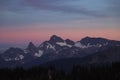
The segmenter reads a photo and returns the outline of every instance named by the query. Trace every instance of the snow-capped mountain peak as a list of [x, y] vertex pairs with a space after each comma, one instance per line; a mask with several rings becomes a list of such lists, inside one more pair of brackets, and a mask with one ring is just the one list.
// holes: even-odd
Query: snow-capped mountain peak
[[[28, 45], [26, 49], [14, 48], [10, 48], [4, 52], [5, 53], [0, 54], [0, 58], [4, 60], [3, 61], [7, 62], [11, 62], [11, 63], [17, 62], [21, 64], [23, 64], [23, 61], [25, 65], [27, 61], [28, 62], [32, 60], [39, 59], [41, 60], [40, 63], [46, 62], [51, 60], [63, 58], [76, 57], [82, 57], [87, 56], [94, 53], [106, 50], [107, 49], [110, 47], [116, 46], [120, 46], [120, 41], [108, 40], [109, 39], [100, 38], [96, 38], [86, 37], [82, 39], [79, 41], [75, 42], [69, 39], [67, 39], [65, 40], [60, 37], [59, 37], [55, 35], [54, 35], [50, 37], [50, 40], [46, 41], [39, 45], [41, 46], [37, 47], [36, 47], [31, 41]], [[10, 64], [12, 65], [14, 64]]]

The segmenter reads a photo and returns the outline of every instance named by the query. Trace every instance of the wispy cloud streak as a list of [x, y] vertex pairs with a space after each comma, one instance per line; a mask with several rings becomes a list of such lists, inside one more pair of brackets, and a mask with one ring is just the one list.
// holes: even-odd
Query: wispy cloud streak
[[69, 14], [73, 13], [78, 14], [82, 14], [90, 16], [100, 17], [104, 17], [107, 15], [100, 13], [102, 12], [97, 11], [93, 11], [88, 9], [84, 6], [84, 7], [80, 5], [80, 7], [76, 7], [69, 5], [61, 5], [65, 2], [69, 2], [72, 1], [74, 2], [79, 0], [9, 0], [11, 1], [7, 0], [7, 1], [2, 0], [0, 6], [1, 4], [0, 9], [1, 10], [5, 10], [18, 11], [25, 10], [27, 8], [28, 10], [28, 7], [41, 10], [47, 10], [57, 12], [69, 13]]
[[[44, 0], [38, 0], [40, 1], [36, 0], [27, 0], [25, 1], [26, 5], [39, 9], [44, 10], [56, 11], [68, 13], [82, 14], [90, 16], [100, 17], [104, 17], [108, 15], [105, 15], [98, 11], [93, 11], [86, 8], [82, 6], [80, 7], [74, 8], [76, 7], [70, 6], [64, 6], [66, 5], [58, 6], [57, 4], [53, 4], [59, 0], [54, 1], [56, 0], [47, 1], [49, 0], [42, 1]], [[63, 2], [65, 2], [62, 0], [60, 1]], [[64, 1], [68, 1], [69, 0], [67, 0]]]

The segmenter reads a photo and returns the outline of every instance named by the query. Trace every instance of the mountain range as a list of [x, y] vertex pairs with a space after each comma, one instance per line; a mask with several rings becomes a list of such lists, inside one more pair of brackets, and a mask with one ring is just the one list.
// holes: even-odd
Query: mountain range
[[79, 41], [75, 42], [69, 39], [64, 40], [64, 39], [55, 35], [52, 35], [48, 41], [45, 41], [37, 47], [31, 42], [30, 41], [26, 49], [17, 48], [13, 47], [11, 47], [5, 51], [0, 54], [0, 66], [1, 68], [6, 67], [11, 67], [9, 68], [18, 67], [30, 67], [45, 64], [45, 65], [49, 63], [50, 65], [50, 63], [56, 65], [53, 63], [56, 63], [60, 65], [63, 63], [72, 64], [70, 63], [77, 64], [90, 64], [107, 63], [116, 62], [120, 61], [120, 41], [106, 39], [104, 38], [96, 38], [86, 37], [82, 39]]

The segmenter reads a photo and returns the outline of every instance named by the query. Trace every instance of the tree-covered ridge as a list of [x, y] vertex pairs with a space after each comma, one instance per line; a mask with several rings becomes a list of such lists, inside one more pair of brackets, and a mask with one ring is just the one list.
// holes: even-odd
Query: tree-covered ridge
[[105, 65], [101, 66], [97, 67], [99, 66], [94, 66], [84, 67], [79, 65], [73, 66], [73, 68], [71, 72], [69, 73], [67, 73], [62, 70], [58, 70], [53, 67], [35, 67], [28, 69], [19, 68], [13, 69], [3, 68], [5, 69], [0, 69], [0, 80], [120, 80], [120, 63], [112, 63], [112, 65], [107, 66]]

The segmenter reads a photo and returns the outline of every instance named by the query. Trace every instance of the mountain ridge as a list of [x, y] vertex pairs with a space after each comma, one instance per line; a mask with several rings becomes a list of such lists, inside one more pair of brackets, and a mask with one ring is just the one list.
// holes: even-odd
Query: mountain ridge
[[[12, 47], [7, 50], [2, 54], [0, 54], [1, 59], [7, 64], [9, 63], [11, 66], [11, 62], [13, 67], [14, 65], [12, 64], [16, 63], [20, 65], [22, 65], [26, 64], [31, 63], [31, 61], [35, 62], [39, 64], [40, 64], [50, 61], [63, 58], [78, 58], [76, 57], [80, 58], [99, 52], [106, 50], [110, 47], [115, 46], [120, 46], [120, 41], [106, 39], [104, 38], [87, 37], [86, 37], [82, 39], [79, 41], [75, 42], [69, 39], [65, 39], [65, 40], [58, 36], [54, 35], [53, 36], [52, 35], [48, 41], [45, 41], [38, 46], [38, 47], [36, 46], [31, 42], [30, 41], [26, 49], [16, 48]], [[33, 63], [32, 63], [33, 65], [35, 64]], [[37, 60], [39, 61], [36, 61]]]

